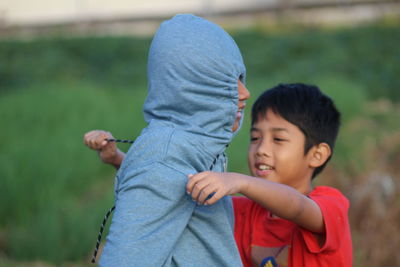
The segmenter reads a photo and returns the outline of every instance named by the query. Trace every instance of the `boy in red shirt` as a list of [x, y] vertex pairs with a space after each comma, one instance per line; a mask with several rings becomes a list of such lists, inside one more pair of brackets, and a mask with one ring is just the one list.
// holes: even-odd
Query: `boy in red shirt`
[[226, 173], [204, 172], [189, 176], [187, 190], [194, 200], [201, 204], [211, 205], [226, 195], [241, 193], [243, 197], [234, 197], [235, 225], [235, 237], [244, 266], [304, 266], [308, 267], [319, 266], [333, 266], [350, 267], [352, 263], [352, 246], [348, 215], [349, 201], [336, 189], [325, 186], [312, 187], [312, 181], [323, 169], [331, 157], [340, 124], [340, 115], [331, 99], [320, 92], [319, 87], [302, 84], [281, 84], [263, 93], [256, 101], [252, 109], [251, 141], [248, 153], [249, 168], [254, 177], [236, 173]]

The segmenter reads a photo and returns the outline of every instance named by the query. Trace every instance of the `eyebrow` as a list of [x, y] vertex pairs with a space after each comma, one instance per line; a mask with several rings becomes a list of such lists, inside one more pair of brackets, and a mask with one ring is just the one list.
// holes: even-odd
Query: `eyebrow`
[[[275, 132], [290, 132], [285, 128], [272, 128], [272, 130], [270, 131]], [[251, 127], [250, 131], [252, 132], [255, 131], [261, 131], [261, 130], [255, 127]]]

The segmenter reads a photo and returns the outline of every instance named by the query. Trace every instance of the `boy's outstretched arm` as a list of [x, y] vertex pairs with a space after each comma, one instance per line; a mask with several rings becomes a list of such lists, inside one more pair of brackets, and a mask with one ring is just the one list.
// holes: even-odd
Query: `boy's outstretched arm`
[[126, 154], [119, 150], [114, 142], [110, 142], [104, 139], [114, 139], [111, 133], [101, 130], [94, 130], [87, 132], [84, 136], [83, 141], [85, 145], [94, 150], [97, 150], [99, 156], [101, 160], [105, 163], [112, 165], [118, 170]]
[[240, 193], [258, 203], [267, 209], [273, 214], [277, 216], [291, 221], [306, 229], [318, 234], [325, 233], [324, 223], [322, 213], [318, 205], [311, 199], [289, 186], [259, 178], [249, 176], [237, 173], [228, 173], [202, 172], [195, 175], [189, 175], [189, 180], [187, 186], [187, 193], [191, 195], [194, 200], [201, 204], [209, 205], [213, 204], [225, 195]]

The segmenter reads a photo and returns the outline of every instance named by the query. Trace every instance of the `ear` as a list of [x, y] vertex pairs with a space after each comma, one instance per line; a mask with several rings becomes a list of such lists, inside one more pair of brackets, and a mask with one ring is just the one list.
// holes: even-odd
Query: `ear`
[[324, 164], [330, 156], [331, 154], [331, 150], [330, 146], [326, 143], [321, 143], [319, 144], [314, 146], [310, 149], [309, 154], [309, 163], [310, 167], [315, 168], [316, 168]]

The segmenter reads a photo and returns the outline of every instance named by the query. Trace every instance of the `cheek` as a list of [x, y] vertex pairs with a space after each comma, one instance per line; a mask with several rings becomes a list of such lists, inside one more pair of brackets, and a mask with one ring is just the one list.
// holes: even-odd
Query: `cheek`
[[286, 149], [282, 149], [279, 148], [275, 149], [274, 154], [275, 159], [281, 161], [285, 161], [289, 160], [293, 157], [293, 153], [289, 153], [291, 152]]
[[290, 149], [278, 150], [274, 155], [277, 164], [281, 166], [285, 166], [285, 168], [283, 168], [285, 172], [290, 172], [294, 169], [297, 169], [298, 167], [297, 165], [302, 162], [303, 162], [304, 158], [304, 156], [303, 151], [293, 147]]
[[253, 158], [257, 155], [256, 154], [257, 149], [256, 145], [252, 144], [250, 144], [248, 150], [248, 159]]
[[251, 145], [250, 144], [248, 151], [248, 157], [247, 155], [248, 165], [249, 169], [251, 169], [254, 162], [254, 158], [255, 154], [254, 155], [255, 151], [254, 153], [255, 150], [253, 146]]

